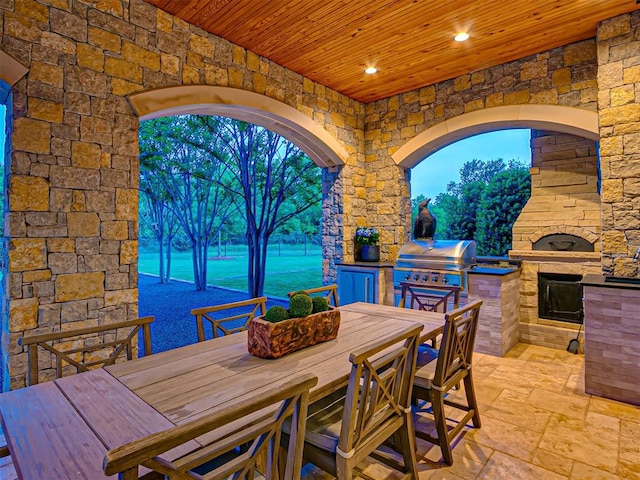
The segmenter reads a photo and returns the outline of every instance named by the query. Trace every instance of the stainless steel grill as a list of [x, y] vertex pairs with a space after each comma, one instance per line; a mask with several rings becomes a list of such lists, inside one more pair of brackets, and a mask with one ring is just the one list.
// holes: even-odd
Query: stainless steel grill
[[426, 286], [433, 285], [450, 285], [461, 286], [465, 294], [467, 287], [467, 271], [476, 265], [476, 245], [474, 241], [430, 240], [412, 240], [401, 247], [394, 271], [393, 279], [395, 302], [398, 303], [401, 292], [400, 282], [420, 283]]

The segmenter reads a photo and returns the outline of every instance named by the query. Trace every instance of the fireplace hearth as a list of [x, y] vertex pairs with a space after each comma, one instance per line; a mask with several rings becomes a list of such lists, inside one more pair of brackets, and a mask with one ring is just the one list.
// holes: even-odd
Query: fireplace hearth
[[582, 283], [581, 285], [582, 275], [543, 273], [538, 273], [538, 314], [539, 318], [569, 322], [574, 323], [581, 323], [583, 318]]

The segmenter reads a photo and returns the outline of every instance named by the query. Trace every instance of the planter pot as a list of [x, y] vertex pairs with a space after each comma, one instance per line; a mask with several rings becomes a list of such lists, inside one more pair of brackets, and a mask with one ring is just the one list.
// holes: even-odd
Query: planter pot
[[361, 261], [372, 262], [378, 262], [380, 259], [380, 247], [377, 245], [362, 245], [360, 252]]
[[278, 358], [282, 356], [313, 345], [336, 338], [340, 324], [340, 311], [331, 306], [329, 311], [321, 312], [303, 317], [292, 318], [276, 323], [266, 322], [262, 316], [256, 317], [250, 322], [248, 330], [248, 350], [250, 354], [260, 358]]

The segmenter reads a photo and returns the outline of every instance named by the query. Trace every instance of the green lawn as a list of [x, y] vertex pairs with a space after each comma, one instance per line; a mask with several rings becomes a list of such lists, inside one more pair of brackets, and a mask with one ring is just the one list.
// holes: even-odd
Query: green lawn
[[[278, 252], [275, 248], [267, 260], [267, 268], [264, 292], [268, 296], [285, 297], [289, 291], [322, 285], [322, 257], [318, 249], [312, 254], [305, 255], [301, 252], [283, 247]], [[211, 285], [247, 291], [247, 257], [243, 255], [221, 257], [217, 258], [217, 248], [210, 249], [208, 268], [208, 283]], [[171, 274], [172, 278], [193, 281], [193, 274], [191, 252], [172, 253]], [[140, 253], [139, 260], [139, 272], [158, 275], [158, 253]]]

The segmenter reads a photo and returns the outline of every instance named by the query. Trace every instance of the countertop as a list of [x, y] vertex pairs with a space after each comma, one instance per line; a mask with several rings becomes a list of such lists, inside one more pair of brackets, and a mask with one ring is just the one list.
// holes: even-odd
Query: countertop
[[518, 267], [503, 267], [481, 266], [476, 266], [468, 270], [468, 274], [478, 274], [489, 275], [504, 276], [518, 271], [521, 269]]
[[632, 277], [619, 277], [590, 274], [583, 276], [581, 283], [586, 286], [596, 286], [596, 287], [640, 290], [640, 278]]
[[336, 263], [336, 266], [348, 266], [352, 267], [354, 266], [361, 267], [384, 268], [393, 268], [396, 264], [392, 262], [375, 262], [357, 261], [354, 262], [340, 262]]

